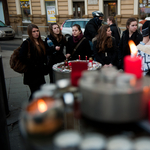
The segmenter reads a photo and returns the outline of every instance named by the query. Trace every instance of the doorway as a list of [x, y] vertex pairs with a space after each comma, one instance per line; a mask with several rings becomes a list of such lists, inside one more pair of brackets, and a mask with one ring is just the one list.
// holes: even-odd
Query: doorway
[[108, 1], [106, 2], [105, 0], [104, 5], [104, 21], [108, 22], [107, 21], [107, 17], [110, 16], [114, 16], [115, 17], [117, 13], [117, 1]]
[[73, 14], [74, 18], [82, 18], [82, 17], [85, 13], [85, 11], [84, 2], [73, 2]]

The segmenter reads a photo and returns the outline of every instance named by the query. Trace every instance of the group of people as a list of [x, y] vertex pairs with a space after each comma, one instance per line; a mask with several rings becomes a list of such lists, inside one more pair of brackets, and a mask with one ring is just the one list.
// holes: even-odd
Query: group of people
[[[86, 24], [84, 35], [83, 34], [81, 28], [77, 23], [72, 26], [72, 36], [67, 39], [63, 36], [59, 24], [55, 23], [50, 24], [49, 29], [50, 33], [44, 41], [42, 41], [40, 33], [38, 26], [34, 25], [35, 24], [30, 24], [27, 29], [29, 37], [23, 43], [21, 47], [19, 56], [21, 61], [28, 65], [28, 71], [24, 75], [24, 84], [27, 84], [29, 86], [31, 93], [29, 100], [32, 100], [33, 93], [40, 88], [41, 85], [45, 83], [44, 75], [50, 74], [50, 81], [52, 84], [54, 80], [53, 77], [53, 71], [52, 66], [57, 63], [62, 62], [67, 59], [68, 60], [75, 60], [79, 58], [79, 54], [82, 60], [90, 57], [99, 62], [104, 66], [108, 67], [111, 66], [115, 66], [119, 69], [123, 69], [123, 60], [126, 55], [130, 55], [130, 51], [128, 43], [129, 40], [133, 40], [137, 46], [142, 40], [142, 35], [138, 32], [137, 27], [138, 24], [136, 18], [129, 18], [126, 23], [126, 29], [120, 38], [121, 33], [115, 22], [114, 17], [111, 16], [107, 18], [107, 25], [102, 25], [103, 13], [97, 11], [93, 13], [93, 18]], [[66, 46], [66, 56], [63, 52], [64, 46]], [[150, 42], [148, 39], [145, 43], [149, 44]], [[30, 50], [30, 55], [27, 54]]]

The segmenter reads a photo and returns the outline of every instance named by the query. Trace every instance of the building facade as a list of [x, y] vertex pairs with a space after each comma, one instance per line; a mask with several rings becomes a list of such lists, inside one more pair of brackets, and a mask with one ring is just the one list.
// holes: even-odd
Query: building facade
[[92, 18], [92, 12], [98, 10], [103, 12], [105, 16], [104, 19], [106, 22], [107, 17], [112, 15], [115, 16], [119, 27], [125, 27], [126, 22], [129, 17], [134, 17], [138, 19], [144, 19], [144, 18], [149, 16], [150, 14], [150, 0], [9, 0], [5, 1], [6, 0], [0, 0], [0, 2], [7, 2], [9, 16], [8, 16], [10, 23], [11, 26], [16, 30], [17, 26], [26, 26], [30, 23], [33, 23], [39, 26], [45, 26], [53, 22], [57, 22], [58, 24], [62, 24], [66, 19], [77, 18]]

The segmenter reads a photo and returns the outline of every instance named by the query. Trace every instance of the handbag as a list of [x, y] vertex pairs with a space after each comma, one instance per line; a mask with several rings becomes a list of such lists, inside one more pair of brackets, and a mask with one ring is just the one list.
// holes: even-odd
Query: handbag
[[[21, 47], [20, 45], [17, 49], [15, 49], [10, 58], [10, 66], [14, 71], [19, 73], [23, 73], [27, 72], [27, 68], [28, 70], [27, 65], [20, 61], [19, 54], [22, 44], [21, 43]], [[30, 44], [28, 40], [27, 39], [28, 43], [28, 52], [27, 57], [30, 58]]]
[[72, 53], [72, 56], [76, 51], [76, 50], [82, 42], [82, 41], [87, 38], [83, 37], [78, 44], [77, 44]]

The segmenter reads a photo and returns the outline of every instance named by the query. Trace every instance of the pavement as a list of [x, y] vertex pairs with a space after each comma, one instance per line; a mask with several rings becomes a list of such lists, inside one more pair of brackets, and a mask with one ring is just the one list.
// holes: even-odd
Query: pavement
[[[24, 147], [25, 147], [23, 143], [22, 144], [21, 136], [19, 131], [19, 127], [18, 122], [20, 116], [20, 112], [21, 112], [25, 103], [28, 103], [28, 99], [30, 94], [30, 90], [29, 90], [28, 86], [24, 85], [23, 82], [23, 75], [13, 71], [10, 67], [9, 63], [10, 57], [13, 52], [14, 51], [2, 50], [0, 52], [1, 57], [2, 55], [2, 59], [4, 74], [6, 87], [8, 103], [10, 112], [10, 115], [7, 119], [7, 124], [9, 135], [10, 144], [11, 150], [25, 150]], [[46, 82], [49, 83], [49, 78], [50, 77], [46, 76]], [[17, 44], [18, 43], [22, 43], [22, 39], [18, 40]], [[7, 43], [12, 42], [13, 44], [13, 40], [9, 41]], [[15, 42], [14, 44], [16, 44]]]

